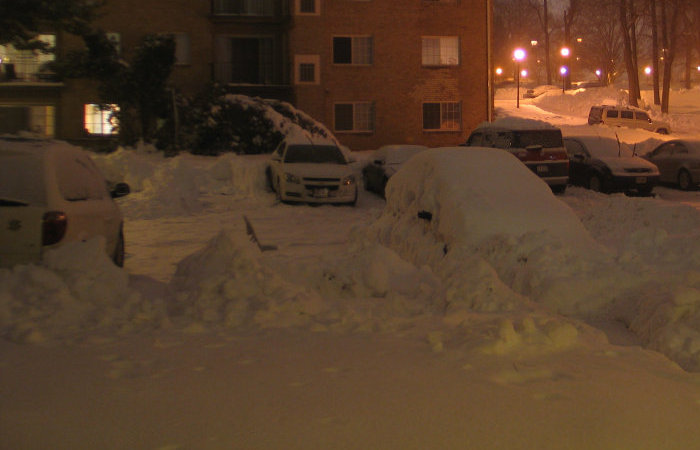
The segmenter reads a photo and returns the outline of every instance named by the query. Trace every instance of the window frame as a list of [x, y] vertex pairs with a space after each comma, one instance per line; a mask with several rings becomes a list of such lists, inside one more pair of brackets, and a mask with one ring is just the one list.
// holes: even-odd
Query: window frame
[[[422, 101], [422, 132], [462, 132], [462, 101]], [[426, 105], [439, 105], [439, 109], [440, 113], [438, 118], [440, 124], [440, 128], [426, 128]], [[454, 111], [445, 111], [445, 107], [449, 107], [450, 105], [457, 106], [458, 117], [454, 117], [454, 121], [449, 117], [443, 117], [447, 114], [454, 114]], [[451, 128], [443, 127], [443, 124], [453, 122], [458, 126]]]
[[312, 12], [302, 10], [302, 2], [305, 0], [295, 0], [295, 14], [302, 16], [320, 16], [321, 0], [312, 0], [314, 3], [314, 11]]
[[[333, 103], [333, 127], [335, 133], [362, 134], [373, 134], [376, 130], [376, 106], [374, 101], [341, 101]], [[352, 129], [338, 129], [338, 112], [337, 108], [342, 105], [343, 106], [352, 105]], [[357, 111], [357, 107], [361, 105], [364, 106], [369, 106], [367, 122], [370, 125], [366, 128], [358, 128], [358, 115], [364, 113], [361, 111]]]
[[[109, 117], [114, 113], [119, 111], [119, 106], [115, 104], [108, 105], [112, 108], [110, 110], [104, 110], [99, 108], [99, 104], [94, 104], [87, 103], [83, 105], [83, 126], [86, 132], [90, 136], [116, 136], [118, 133], [118, 121], [116, 117]], [[99, 111], [99, 120], [88, 121], [88, 115], [97, 116]], [[111, 119], [116, 122], [114, 124], [110, 123]], [[92, 112], [88, 112], [88, 108], [92, 108]], [[99, 131], [94, 131], [92, 130], [99, 128]], [[109, 131], [105, 132], [106, 127]]]
[[[320, 55], [295, 54], [294, 57], [294, 83], [297, 85], [320, 85]], [[301, 80], [301, 66], [305, 64], [314, 64], [314, 81]]]
[[[421, 36], [421, 65], [424, 67], [456, 67], [461, 65], [461, 41], [459, 36], [456, 35], [452, 36]], [[454, 40], [456, 45], [454, 58], [455, 57], [457, 62], [451, 63], [449, 61], [451, 56], [445, 55], [447, 61], [443, 61], [443, 56], [442, 51], [443, 47], [448, 48], [446, 45], [448, 40]], [[432, 61], [435, 57], [435, 55], [426, 55], [430, 49], [425, 44], [430, 41], [437, 42], [437, 47], [438, 51], [437, 56], [438, 62]], [[427, 58], [427, 56], [432, 58]]]
[[[337, 35], [331, 37], [332, 62], [334, 65], [341, 66], [371, 66], [374, 62], [374, 40], [372, 35]], [[350, 39], [350, 62], [340, 62], [337, 60], [336, 39]], [[369, 44], [369, 51], [367, 55], [364, 55], [358, 52], [361, 42], [365, 42]], [[363, 60], [362, 62], [359, 61], [361, 56], [368, 56], [368, 62]]]

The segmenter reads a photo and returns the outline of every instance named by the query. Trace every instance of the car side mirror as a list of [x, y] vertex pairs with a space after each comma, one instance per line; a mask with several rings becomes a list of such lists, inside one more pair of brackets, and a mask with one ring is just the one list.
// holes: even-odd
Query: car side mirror
[[119, 182], [114, 185], [110, 192], [111, 197], [114, 198], [124, 197], [130, 193], [130, 187], [127, 183], [121, 182]]

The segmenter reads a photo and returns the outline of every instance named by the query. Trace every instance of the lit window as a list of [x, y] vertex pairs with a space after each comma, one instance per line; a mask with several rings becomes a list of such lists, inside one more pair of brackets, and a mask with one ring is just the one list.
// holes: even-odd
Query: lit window
[[446, 66], [459, 64], [459, 41], [458, 37], [422, 37], [422, 64], [428, 66]]
[[112, 135], [117, 133], [117, 128], [118, 122], [115, 113], [119, 111], [118, 105], [103, 105], [103, 107], [97, 104], [86, 104], [84, 108], [84, 125], [87, 133], [93, 135]]
[[338, 64], [369, 65], [373, 63], [373, 38], [370, 36], [362, 36], [358, 37], [333, 37], [333, 63]]
[[[18, 50], [13, 45], [0, 45], [0, 58], [2, 73], [0, 73], [0, 77], [8, 80], [39, 81], [51, 81], [54, 75], [48, 71], [47, 64], [55, 60], [55, 54], [29, 50]], [[50, 49], [55, 48], [56, 42], [56, 36], [52, 34], [40, 34], [35, 39], [43, 43]]]
[[374, 103], [370, 102], [355, 102], [353, 103], [338, 103], [334, 105], [334, 113], [335, 117], [334, 124], [335, 131], [342, 132], [370, 132], [374, 131], [375, 113]]
[[423, 103], [423, 129], [430, 131], [459, 131], [461, 128], [461, 104], [458, 102], [433, 102], [429, 103]]

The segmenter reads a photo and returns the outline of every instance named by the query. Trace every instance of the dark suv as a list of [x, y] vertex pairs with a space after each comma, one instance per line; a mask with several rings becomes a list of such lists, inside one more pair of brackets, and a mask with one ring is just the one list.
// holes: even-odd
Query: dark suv
[[563, 193], [566, 188], [569, 176], [569, 160], [563, 143], [561, 130], [544, 122], [525, 119], [518, 121], [511, 119], [506, 119], [480, 125], [470, 135], [464, 146], [489, 147], [500, 148], [508, 151], [522, 161], [530, 170], [543, 179], [555, 193]]

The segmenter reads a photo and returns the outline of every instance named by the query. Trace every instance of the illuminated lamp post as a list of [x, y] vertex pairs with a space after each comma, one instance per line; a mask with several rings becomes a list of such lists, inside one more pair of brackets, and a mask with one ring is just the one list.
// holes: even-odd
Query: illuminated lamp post
[[560, 69], [560, 72], [562, 74], [564, 86], [564, 90], [565, 92], [566, 84], [566, 78], [568, 77], [569, 71], [568, 67], [567, 67], [566, 63], [571, 53], [569, 47], [561, 47], [560, 54], [562, 58], [562, 65], [566, 70], [562, 73]]
[[561, 66], [560, 68], [560, 72], [562, 79], [562, 93], [565, 94], [566, 82], [566, 77], [568, 72], [568, 68], [565, 66]]
[[526, 56], [525, 49], [519, 48], [515, 50], [513, 55], [516, 62], [516, 108], [519, 108], [520, 88], [520, 62], [524, 60]]

